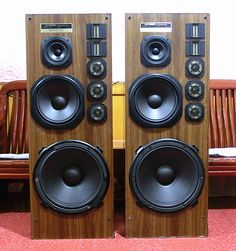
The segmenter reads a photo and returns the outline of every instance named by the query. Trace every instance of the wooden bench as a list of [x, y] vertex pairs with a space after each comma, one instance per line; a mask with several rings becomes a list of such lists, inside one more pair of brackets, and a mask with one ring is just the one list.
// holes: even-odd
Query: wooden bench
[[[2, 154], [10, 154], [17, 155], [21, 154], [28, 153], [28, 136], [27, 119], [26, 80], [19, 80], [3, 84], [0, 90], [0, 153], [2, 158]], [[7, 157], [0, 159], [0, 179], [29, 179], [29, 159], [10, 159]]]
[[[219, 148], [236, 147], [236, 80], [210, 80], [210, 123], [209, 144], [209, 148]], [[210, 176], [236, 176], [236, 157], [209, 157], [209, 172], [208, 170]]]
[[[4, 84], [0, 91], [0, 153], [14, 153], [19, 154], [24, 153], [28, 153], [28, 137], [26, 103], [26, 81], [14, 81]], [[210, 80], [210, 122], [209, 145], [210, 148], [236, 147], [236, 80]], [[113, 120], [115, 125], [113, 132], [114, 140], [113, 145], [114, 149], [125, 149], [125, 131], [124, 120], [125, 111], [124, 83], [120, 83], [113, 85]], [[0, 179], [28, 179], [29, 175], [28, 168], [29, 160], [14, 160], [0, 159]], [[214, 176], [221, 176], [219, 175], [229, 176], [236, 175], [236, 157], [209, 157], [209, 175]]]

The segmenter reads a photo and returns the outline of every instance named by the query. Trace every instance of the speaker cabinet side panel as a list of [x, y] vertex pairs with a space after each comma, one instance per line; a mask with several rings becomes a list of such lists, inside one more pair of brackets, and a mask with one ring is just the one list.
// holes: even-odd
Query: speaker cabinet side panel
[[[125, 221], [126, 236], [131, 237], [182, 236], [203, 236], [207, 235], [208, 229], [207, 225], [208, 191], [208, 146], [209, 100], [209, 40], [210, 18], [208, 14], [126, 14], [126, 104], [126, 163], [126, 223]], [[199, 155], [204, 164], [205, 180], [205, 184], [196, 204], [174, 213], [160, 213], [144, 207], [137, 206], [136, 199], [131, 190], [129, 182], [129, 174], [131, 165], [135, 157], [135, 152], [138, 148], [156, 140], [164, 138], [169, 138], [179, 140], [189, 145], [195, 145], [199, 150]], [[182, 102], [183, 112], [179, 120], [171, 126], [156, 128], [145, 128], [134, 122], [130, 115], [129, 105], [129, 90], [131, 85], [135, 79], [144, 74], [169, 74], [175, 77], [183, 87], [183, 98]], [[203, 23], [205, 26], [205, 56], [202, 57], [205, 63], [205, 73], [201, 80], [204, 82], [205, 90], [204, 98], [200, 102], [203, 104], [205, 113], [204, 118], [201, 122], [190, 122], [185, 119], [185, 107], [190, 101], [186, 99], [184, 92], [185, 85], [189, 79], [185, 73], [185, 63], [188, 58], [185, 55], [185, 27], [186, 23]], [[148, 67], [142, 64], [140, 58], [140, 44], [144, 37], [150, 35], [155, 35], [167, 37], [170, 41], [171, 47], [171, 61], [166, 67]], [[144, 31], [140, 31], [141, 23], [158, 23], [172, 23], [172, 30], [162, 32]]]
[[[93, 23], [99, 23], [106, 24], [107, 28], [106, 47], [107, 45], [107, 54], [105, 59], [107, 64], [107, 72], [106, 76], [103, 80], [107, 86], [107, 96], [103, 103], [107, 108], [107, 120], [103, 123], [95, 124], [88, 121], [87, 114], [87, 108], [92, 104], [87, 99], [85, 94], [85, 115], [82, 121], [73, 129], [46, 129], [39, 125], [31, 116], [29, 120], [30, 163], [30, 187], [32, 231], [32, 237], [36, 239], [65, 238], [98, 238], [113, 237], [114, 233], [113, 196], [113, 169], [112, 146], [112, 103], [111, 99], [112, 95], [111, 84], [112, 86], [111, 66], [111, 14], [90, 14], [86, 15], [78, 14], [46, 14], [44, 15], [26, 15], [27, 70], [28, 89], [30, 90], [36, 81], [43, 76], [50, 75], [67, 75], [72, 76], [80, 81], [84, 88], [86, 95], [86, 88], [90, 81], [87, 72], [87, 63], [89, 59], [87, 56], [87, 51], [86, 24]], [[100, 148], [103, 150], [102, 154], [108, 166], [110, 177], [110, 184], [103, 200], [103, 204], [99, 208], [95, 208], [84, 213], [76, 214], [67, 214], [59, 213], [49, 208], [45, 207], [39, 197], [34, 185], [33, 174], [35, 165], [39, 157], [39, 153], [41, 149], [57, 142], [68, 140], [79, 140]], [[49, 36], [66, 36], [70, 38], [72, 42], [72, 62], [68, 67], [60, 69], [56, 68], [50, 68], [44, 65], [41, 60], [40, 50], [42, 40]], [[41, 32], [40, 27], [41, 23], [52, 24], [72, 24], [72, 31], [68, 32]], [[31, 113], [30, 91], [28, 93], [28, 112]]]

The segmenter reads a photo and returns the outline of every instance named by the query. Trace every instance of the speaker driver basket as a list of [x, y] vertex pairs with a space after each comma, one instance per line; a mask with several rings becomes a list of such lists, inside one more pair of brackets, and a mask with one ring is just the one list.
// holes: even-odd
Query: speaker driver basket
[[41, 44], [41, 55], [42, 63], [48, 67], [51, 68], [65, 68], [69, 66], [72, 62], [72, 43], [70, 38], [61, 36], [51, 36], [53, 37], [48, 37], [43, 40]]
[[101, 150], [92, 146], [89, 144], [82, 141], [70, 140], [55, 143], [44, 149], [41, 152], [34, 169], [34, 180], [37, 191], [41, 199], [46, 206], [63, 213], [72, 214], [84, 212], [96, 207], [100, 206], [105, 195], [109, 184], [109, 174], [106, 163], [101, 154]]
[[170, 43], [168, 39], [162, 36], [152, 35], [153, 36], [148, 36], [144, 37], [141, 43], [140, 49], [141, 61], [143, 65], [150, 67], [162, 67], [166, 66], [170, 63], [171, 59], [171, 48]]
[[35, 121], [45, 128], [57, 129], [72, 128], [79, 124], [82, 120], [84, 116], [84, 88], [78, 79], [71, 76], [65, 75], [49, 75], [42, 77], [35, 82], [31, 89], [31, 114]]
[[90, 122], [101, 123], [106, 121], [107, 117], [107, 109], [105, 105], [104, 104], [96, 103], [98, 104], [93, 104], [88, 107], [87, 114], [88, 119]]
[[135, 79], [129, 89], [129, 109], [131, 118], [138, 124], [142, 127], [152, 127], [150, 128], [167, 127], [173, 125], [181, 117], [182, 113], [182, 87], [178, 81], [173, 76], [166, 74], [144, 74]]
[[87, 98], [90, 100], [99, 100], [101, 101], [105, 99], [107, 95], [107, 88], [106, 84], [102, 81], [93, 81], [89, 83], [87, 87]]
[[137, 200], [137, 204], [141, 206], [147, 207], [156, 211], [165, 213], [176, 212], [196, 203], [204, 185], [204, 180], [205, 176], [203, 163], [195, 148], [175, 139], [160, 139], [162, 140], [157, 140], [139, 149], [135, 158], [131, 166], [129, 176], [130, 186]]

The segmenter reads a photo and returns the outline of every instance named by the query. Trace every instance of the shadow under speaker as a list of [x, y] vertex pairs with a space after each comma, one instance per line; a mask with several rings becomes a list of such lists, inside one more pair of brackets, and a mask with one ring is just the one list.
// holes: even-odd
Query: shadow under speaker
[[112, 117], [111, 105], [112, 101], [111, 50], [111, 14], [42, 14], [26, 15], [27, 68], [28, 98], [29, 123], [30, 147], [30, 198], [31, 208], [32, 238], [37, 239], [72, 238], [106, 238], [114, 236], [113, 168], [112, 145]]
[[[206, 236], [208, 232], [207, 210], [208, 206], [208, 144], [209, 106], [209, 14], [177, 14], [147, 14], [143, 14], [126, 14], [126, 100], [127, 104], [126, 115], [126, 158], [125, 162], [126, 178], [126, 204], [125, 231], [127, 237], [160, 237], [183, 236]], [[140, 54], [135, 53], [140, 50]]]

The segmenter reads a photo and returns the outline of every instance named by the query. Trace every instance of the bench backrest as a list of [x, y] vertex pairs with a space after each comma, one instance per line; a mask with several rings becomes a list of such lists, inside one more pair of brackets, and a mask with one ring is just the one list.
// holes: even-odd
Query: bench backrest
[[[0, 90], [0, 153], [24, 153], [28, 152], [28, 138], [27, 117], [26, 80], [18, 80], [3, 84]], [[209, 148], [224, 147], [236, 147], [236, 80], [216, 80], [210, 80], [210, 119], [209, 142]]]
[[28, 153], [28, 139], [27, 116], [27, 109], [26, 84], [26, 80], [18, 80], [3, 84], [0, 90], [0, 153]]
[[210, 80], [210, 119], [209, 148], [236, 147], [236, 80], [220, 80]]

